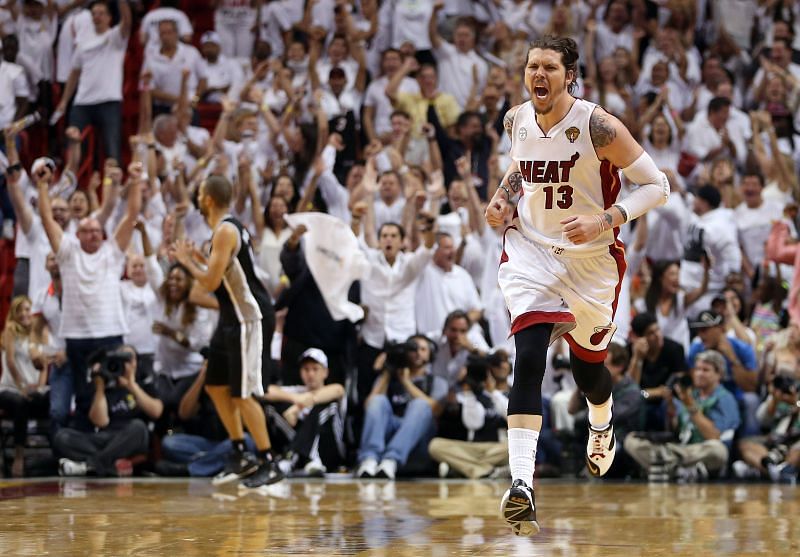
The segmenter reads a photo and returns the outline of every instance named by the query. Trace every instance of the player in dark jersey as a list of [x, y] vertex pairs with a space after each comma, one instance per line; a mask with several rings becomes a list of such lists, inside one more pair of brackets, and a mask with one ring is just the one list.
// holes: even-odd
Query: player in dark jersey
[[[170, 251], [180, 263], [185, 266], [201, 286], [216, 295], [220, 308], [219, 320], [209, 347], [206, 389], [232, 441], [234, 450], [224, 470], [212, 482], [219, 485], [241, 479], [245, 488], [257, 488], [280, 481], [284, 477], [270, 454], [270, 443], [263, 408], [253, 396], [264, 396], [262, 377], [269, 379], [269, 362], [268, 353], [274, 328], [274, 312], [269, 295], [256, 275], [254, 257], [249, 234], [244, 226], [228, 214], [233, 188], [225, 177], [211, 176], [201, 184], [198, 197], [199, 208], [213, 232], [210, 254], [204, 269], [193, 260], [201, 257], [187, 240], [178, 240]], [[253, 456], [245, 451], [243, 421], [253, 439], [259, 454]]]

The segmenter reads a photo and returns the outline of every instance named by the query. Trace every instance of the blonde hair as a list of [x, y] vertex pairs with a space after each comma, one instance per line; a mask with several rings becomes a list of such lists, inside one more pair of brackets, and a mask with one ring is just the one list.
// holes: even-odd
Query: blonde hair
[[23, 303], [31, 304], [31, 300], [26, 295], [18, 295], [11, 302], [6, 320], [5, 326], [2, 333], [2, 338], [5, 338], [6, 334], [10, 334], [14, 339], [25, 336], [28, 336], [30, 332], [30, 327], [23, 326], [17, 319], [19, 310]]

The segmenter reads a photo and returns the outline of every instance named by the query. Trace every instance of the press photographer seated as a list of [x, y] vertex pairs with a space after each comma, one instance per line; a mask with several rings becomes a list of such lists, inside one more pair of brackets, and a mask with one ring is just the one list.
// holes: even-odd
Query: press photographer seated
[[665, 443], [662, 434], [655, 438], [644, 433], [632, 433], [626, 438], [624, 449], [648, 474], [651, 479], [665, 480], [672, 476], [688, 480], [704, 479], [726, 467], [735, 429], [740, 425], [740, 416], [735, 397], [720, 383], [726, 368], [725, 359], [718, 351], [707, 350], [696, 355], [694, 368], [691, 373], [691, 383], [687, 375], [683, 380], [679, 379], [672, 384], [672, 391], [667, 398], [667, 413], [672, 430], [678, 437]]
[[355, 477], [365, 478], [378, 477], [394, 479], [398, 468], [404, 466], [409, 459], [417, 465], [429, 461], [427, 447], [436, 430], [435, 418], [439, 416], [448, 390], [447, 380], [431, 375], [430, 364], [434, 345], [427, 337], [416, 335], [409, 338], [405, 343], [389, 344], [375, 360], [374, 369], [379, 375], [365, 404], [366, 410], [358, 456], [359, 465]]
[[135, 350], [127, 346], [95, 352], [89, 359], [94, 393], [88, 416], [95, 431], [82, 431], [65, 427], [57, 432], [53, 442], [56, 452], [63, 457], [59, 459], [59, 474], [65, 476], [82, 476], [92, 472], [99, 476], [119, 475], [123, 476], [132, 474], [132, 465], [128, 457], [148, 452], [149, 433], [146, 421], [158, 419], [163, 411], [163, 403], [154, 397], [151, 383], [139, 384], [137, 377], [137, 363]]

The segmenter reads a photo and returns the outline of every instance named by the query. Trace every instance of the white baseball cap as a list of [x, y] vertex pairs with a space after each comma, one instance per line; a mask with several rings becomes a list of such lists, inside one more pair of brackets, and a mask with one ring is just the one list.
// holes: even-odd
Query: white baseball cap
[[221, 40], [220, 36], [217, 32], [213, 31], [206, 31], [201, 37], [201, 44], [207, 43], [212, 42], [210, 43], [215, 43], [219, 45], [221, 44]]
[[309, 348], [303, 352], [299, 359], [300, 364], [301, 363], [306, 360], [312, 360], [318, 363], [324, 367], [328, 369], [328, 361], [327, 357], [323, 351], [317, 348]]
[[46, 157], [40, 157], [35, 159], [32, 165], [31, 170], [31, 174], [35, 176], [38, 170], [44, 166], [49, 167], [51, 172], [55, 172], [56, 167], [56, 163], [52, 158]]

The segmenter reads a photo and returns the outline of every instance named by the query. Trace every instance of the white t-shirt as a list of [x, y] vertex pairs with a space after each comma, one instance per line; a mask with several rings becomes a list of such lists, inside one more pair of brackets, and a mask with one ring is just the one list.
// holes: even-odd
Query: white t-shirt
[[[216, 63], [212, 64], [205, 60], [207, 82], [208, 88], [228, 88], [227, 94], [233, 97], [238, 96], [233, 94], [241, 89], [244, 80], [241, 66], [233, 60], [221, 54]], [[214, 93], [207, 96], [207, 102], [219, 103], [226, 94], [220, 93]]]
[[154, 354], [156, 346], [156, 336], [152, 330], [153, 323], [159, 315], [160, 308], [156, 294], [149, 283], [141, 287], [137, 286], [129, 279], [121, 282], [120, 288], [126, 320], [129, 325], [129, 333], [124, 336], [124, 343], [133, 346], [138, 354]]
[[263, 232], [260, 246], [258, 259], [259, 265], [269, 276], [269, 286], [270, 292], [274, 292], [280, 282], [280, 277], [282, 273], [282, 266], [280, 260], [280, 253], [285, 243], [293, 232], [288, 228], [283, 228], [277, 236], [271, 228], [265, 227]]
[[63, 314], [59, 335], [65, 339], [100, 338], [127, 334], [129, 330], [125, 318], [122, 302], [120, 280], [124, 268], [125, 256], [113, 238], [104, 242], [97, 252], [90, 254], [82, 250], [76, 237], [65, 234], [62, 238], [57, 257], [61, 272], [63, 287], [62, 306]]
[[473, 50], [466, 53], [461, 52], [452, 44], [442, 40], [439, 48], [435, 49], [434, 53], [438, 63], [439, 81], [441, 91], [452, 94], [458, 103], [460, 107], [464, 107], [468, 101], [473, 82], [472, 75], [472, 67], [477, 65], [478, 79], [478, 91], [482, 90], [488, 75], [488, 63]]
[[27, 98], [30, 93], [30, 89], [28, 85], [24, 70], [21, 66], [2, 60], [0, 63], [0, 128], [6, 128], [13, 122], [16, 111], [16, 98]]
[[763, 261], [765, 253], [765, 245], [774, 222], [783, 219], [783, 205], [773, 201], [763, 201], [759, 207], [751, 209], [743, 202], [734, 209], [736, 228], [737, 226], [739, 242], [749, 261], [755, 266]]
[[376, 233], [384, 223], [391, 223], [402, 224], [402, 219], [406, 201], [401, 194], [391, 205], [387, 205], [383, 200], [379, 198], [375, 200], [374, 207]]
[[[392, 131], [390, 118], [394, 108], [385, 93], [389, 79], [386, 75], [373, 81], [366, 90], [364, 102], [364, 107], [374, 107], [374, 130], [377, 135], [383, 135]], [[410, 78], [406, 77], [400, 82], [399, 92], [404, 93], [415, 94], [419, 94], [419, 87], [416, 81]]]
[[468, 311], [482, 308], [478, 292], [472, 279], [468, 272], [458, 265], [454, 265], [448, 273], [431, 261], [425, 268], [417, 285], [415, 304], [416, 310], [417, 330], [434, 338], [441, 335], [446, 317], [451, 312], [457, 310]]
[[146, 51], [143, 70], [152, 72], [152, 88], [177, 96], [181, 93], [182, 69], [190, 69], [190, 74], [187, 85], [187, 95], [193, 96], [199, 81], [207, 76], [206, 64], [196, 47], [182, 43], [178, 43], [175, 53], [171, 58], [162, 54], [158, 48], [150, 48]]
[[[30, 354], [30, 342], [28, 338], [19, 338], [14, 340], [15, 350], [15, 355], [14, 362], [19, 373], [23, 383], [29, 385], [34, 385], [38, 383], [40, 373], [33, 364]], [[15, 383], [11, 373], [6, 371], [0, 378], [0, 391], [7, 391], [20, 392]], [[2, 354], [2, 362], [4, 370], [8, 370], [7, 351], [4, 350]]]
[[77, 38], [77, 47], [72, 64], [73, 69], [80, 69], [81, 73], [74, 101], [74, 105], [91, 105], [122, 100], [123, 66], [128, 39], [121, 34], [121, 29], [118, 24], [101, 35], [90, 34]]
[[56, 80], [61, 83], [66, 83], [73, 68], [72, 63], [75, 51], [81, 38], [85, 40], [87, 35], [95, 35], [94, 27], [92, 21], [91, 12], [87, 9], [81, 8], [74, 11], [65, 19], [60, 32], [56, 52]]
[[64, 339], [58, 335], [59, 330], [62, 317], [61, 303], [51, 282], [46, 287], [37, 293], [32, 299], [32, 309], [31, 311], [33, 315], [41, 315], [49, 328], [48, 346], [56, 350], [64, 350], [66, 345]]
[[36, 73], [47, 81], [51, 81], [54, 73], [54, 63], [53, 46], [57, 33], [57, 18], [44, 15], [41, 20], [37, 21], [21, 15], [17, 19], [16, 33], [19, 39], [19, 48], [34, 60], [37, 64]]
[[174, 21], [177, 25], [179, 37], [193, 34], [193, 28], [187, 15], [179, 9], [167, 7], [160, 7], [146, 13], [141, 23], [140, 30], [145, 48], [153, 46], [160, 47], [159, 26], [160, 22], [165, 21]]
[[417, 50], [428, 50], [432, 48], [428, 31], [428, 26], [434, 3], [426, 0], [397, 0], [394, 4], [394, 11], [389, 13], [391, 21], [391, 47], [398, 49], [406, 42], [412, 43]]

